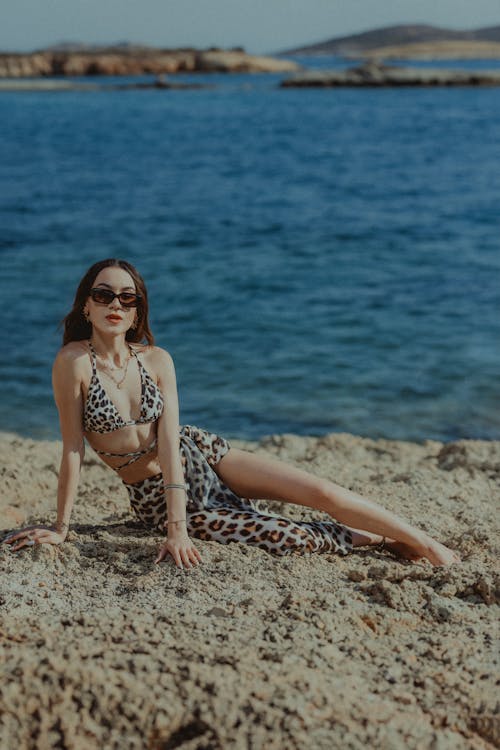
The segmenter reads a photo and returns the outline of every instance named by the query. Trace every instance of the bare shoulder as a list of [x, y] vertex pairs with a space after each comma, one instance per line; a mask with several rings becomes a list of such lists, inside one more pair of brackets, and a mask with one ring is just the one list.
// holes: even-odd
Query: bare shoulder
[[86, 341], [75, 341], [67, 344], [60, 349], [56, 356], [54, 363], [54, 370], [62, 372], [72, 372], [85, 371], [90, 366], [89, 351]]
[[159, 373], [165, 370], [173, 370], [174, 366], [172, 357], [168, 351], [158, 346], [150, 346], [133, 344], [134, 351], [141, 355], [145, 365], [153, 371]]

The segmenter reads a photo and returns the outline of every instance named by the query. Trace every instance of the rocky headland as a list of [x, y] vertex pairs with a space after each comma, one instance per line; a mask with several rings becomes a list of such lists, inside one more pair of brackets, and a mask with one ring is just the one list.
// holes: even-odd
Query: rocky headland
[[55, 48], [25, 54], [17, 53], [0, 53], [0, 78], [29, 78], [63, 76], [134, 76], [146, 74], [155, 75], [185, 73], [279, 73], [295, 71], [301, 67], [290, 60], [251, 55], [240, 49], [225, 50], [219, 49], [200, 50], [192, 49], [164, 50], [145, 47], [135, 47], [119, 48], [111, 48], [72, 49], [68, 50]]

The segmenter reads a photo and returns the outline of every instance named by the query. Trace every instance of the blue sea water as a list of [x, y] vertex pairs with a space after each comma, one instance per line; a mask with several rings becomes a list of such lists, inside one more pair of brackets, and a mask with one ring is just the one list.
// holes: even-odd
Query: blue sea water
[[278, 89], [279, 75], [216, 76], [195, 78], [211, 86], [204, 90], [0, 93], [0, 246], [3, 342], [0, 363], [0, 428], [35, 437], [58, 437], [58, 425], [51, 394], [51, 363], [61, 342], [57, 324], [70, 308], [77, 283], [90, 263], [108, 256], [124, 257], [137, 265], [149, 285], [156, 342], [170, 351], [176, 364], [182, 423], [196, 424], [229, 437], [255, 438], [272, 433], [320, 434], [336, 431], [401, 439], [500, 438], [500, 299], [499, 206], [500, 89]]

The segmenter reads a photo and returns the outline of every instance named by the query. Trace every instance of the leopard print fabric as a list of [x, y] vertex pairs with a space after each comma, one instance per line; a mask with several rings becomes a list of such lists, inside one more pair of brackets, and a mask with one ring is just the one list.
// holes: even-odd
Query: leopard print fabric
[[[352, 549], [352, 535], [349, 529], [333, 521], [294, 521], [274, 514], [262, 508], [262, 501], [241, 498], [222, 482], [213, 468], [230, 449], [228, 440], [194, 426], [186, 425], [180, 428], [180, 450], [185, 482], [187, 486], [187, 529], [190, 536], [205, 540], [223, 543], [238, 542], [254, 545], [276, 555], [308, 555], [314, 552], [336, 552], [346, 556]], [[155, 527], [165, 533], [166, 503], [163, 488], [164, 481], [161, 473], [136, 483], [126, 485], [132, 510], [144, 524]]]
[[[85, 432], [108, 433], [132, 425], [154, 422], [161, 416], [164, 406], [163, 394], [143, 365], [134, 349], [129, 346], [131, 354], [137, 361], [141, 384], [141, 408], [139, 420], [124, 420], [107, 394], [98, 376], [97, 368], [96, 353], [92, 343], [88, 340], [92, 367], [92, 375], [85, 403], [83, 421]], [[106, 455], [102, 450], [96, 452]]]

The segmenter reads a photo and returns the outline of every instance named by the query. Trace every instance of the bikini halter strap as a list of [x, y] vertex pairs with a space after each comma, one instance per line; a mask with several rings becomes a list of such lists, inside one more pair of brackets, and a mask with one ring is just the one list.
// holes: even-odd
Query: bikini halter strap
[[[94, 346], [89, 338], [88, 343], [90, 350], [90, 354], [92, 366], [92, 371], [95, 375], [97, 371], [97, 355]], [[139, 365], [141, 364], [135, 351], [127, 341], [127, 344], [132, 355], [134, 355]]]
[[92, 371], [93, 375], [95, 375], [97, 370], [96, 357], [96, 353], [94, 348], [93, 345], [90, 340], [88, 340], [88, 344], [90, 349], [90, 355], [92, 367]]

